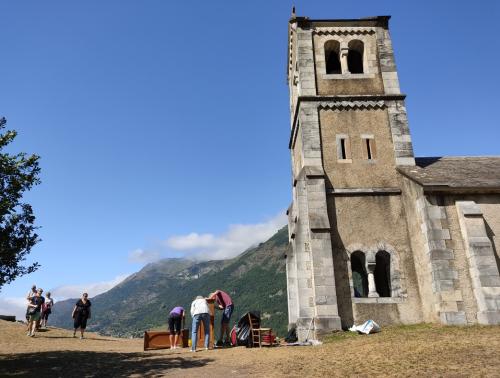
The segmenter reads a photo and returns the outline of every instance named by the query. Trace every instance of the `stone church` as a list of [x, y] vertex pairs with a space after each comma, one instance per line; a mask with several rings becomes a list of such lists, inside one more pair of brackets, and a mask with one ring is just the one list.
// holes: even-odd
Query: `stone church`
[[290, 249], [287, 259], [288, 312], [290, 326], [295, 325], [302, 340], [310, 327], [316, 335], [373, 319], [381, 325], [403, 323], [434, 322], [459, 325], [500, 323], [500, 157], [414, 157], [405, 105], [405, 95], [401, 93], [388, 26], [390, 17], [384, 16], [360, 19], [311, 19], [293, 14], [288, 26], [288, 49], [287, 72], [290, 97], [291, 128], [289, 146], [291, 152], [293, 201], [288, 210]]

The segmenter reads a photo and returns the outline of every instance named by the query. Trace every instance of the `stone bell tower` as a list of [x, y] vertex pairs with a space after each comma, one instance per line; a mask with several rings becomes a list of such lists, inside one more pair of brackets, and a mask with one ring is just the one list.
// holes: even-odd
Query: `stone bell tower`
[[[291, 252], [287, 257], [287, 274], [289, 323], [297, 326], [299, 338], [304, 339], [309, 329], [317, 336], [325, 332], [350, 326], [371, 306], [380, 302], [382, 295], [389, 295], [384, 304], [392, 304], [406, 301], [405, 274], [398, 264], [403, 264], [401, 254], [412, 255], [405, 222], [401, 215], [403, 210], [397, 166], [411, 166], [415, 163], [404, 103], [405, 96], [401, 93], [388, 29], [389, 15], [360, 19], [343, 19], [315, 20], [297, 16], [293, 13], [288, 26], [288, 52], [287, 71], [290, 99], [291, 130], [289, 142], [292, 164], [293, 201], [288, 211]], [[377, 255], [381, 249], [390, 255], [391, 273], [384, 292], [375, 283], [374, 271]], [[361, 264], [366, 272], [366, 293], [353, 282], [350, 254], [359, 251], [363, 253]]]

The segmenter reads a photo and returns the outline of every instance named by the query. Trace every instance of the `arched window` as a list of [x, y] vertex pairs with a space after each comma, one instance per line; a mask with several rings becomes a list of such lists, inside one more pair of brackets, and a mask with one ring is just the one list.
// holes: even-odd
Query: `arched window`
[[366, 270], [365, 265], [365, 256], [363, 252], [357, 251], [351, 254], [351, 266], [354, 295], [356, 297], [368, 297], [368, 279]]
[[390, 254], [385, 251], [379, 251], [376, 255], [376, 264], [374, 274], [375, 284], [377, 292], [380, 297], [391, 297], [390, 276]]
[[325, 43], [324, 48], [325, 52], [326, 74], [341, 74], [341, 65], [339, 56], [340, 52], [340, 43], [335, 40], [330, 40]]
[[362, 41], [356, 40], [351, 40], [348, 45], [348, 54], [347, 59], [349, 72], [353, 74], [360, 74], [364, 73], [363, 66], [364, 46]]

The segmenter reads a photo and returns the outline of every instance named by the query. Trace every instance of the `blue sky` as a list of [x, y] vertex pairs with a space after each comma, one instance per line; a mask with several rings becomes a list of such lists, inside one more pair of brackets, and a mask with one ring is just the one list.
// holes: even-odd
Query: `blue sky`
[[[284, 222], [283, 212], [290, 202], [290, 164], [287, 146], [289, 130], [288, 98], [285, 74], [287, 27], [292, 1], [181, 1], [88, 0], [76, 2], [9, 1], [1, 3], [2, 29], [0, 36], [0, 115], [8, 118], [8, 126], [20, 132], [12, 149], [41, 154], [42, 183], [25, 197], [33, 204], [42, 240], [29, 257], [42, 263], [41, 270], [2, 288], [0, 300], [21, 297], [33, 282], [46, 289], [59, 288], [60, 297], [69, 291], [109, 286], [154, 258], [199, 252], [216, 257], [230, 255], [253, 240], [262, 239]], [[393, 15], [390, 24], [402, 91], [408, 95], [407, 106], [416, 155], [499, 155], [498, 89], [500, 82], [497, 68], [499, 57], [497, 29], [500, 7], [498, 1], [449, 1], [392, 1], [295, 1], [298, 14], [316, 18], [356, 18], [377, 15]]]

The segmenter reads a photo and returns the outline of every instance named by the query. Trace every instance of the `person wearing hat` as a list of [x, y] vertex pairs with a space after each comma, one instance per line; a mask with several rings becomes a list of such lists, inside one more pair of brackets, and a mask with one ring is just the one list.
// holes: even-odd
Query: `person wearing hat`
[[210, 332], [210, 317], [208, 304], [206, 300], [203, 296], [197, 296], [191, 305], [192, 327], [192, 333], [191, 340], [192, 344], [191, 349], [191, 353], [196, 351], [198, 329], [201, 322], [203, 322], [205, 338], [204, 341], [205, 350], [208, 350], [209, 346]]

